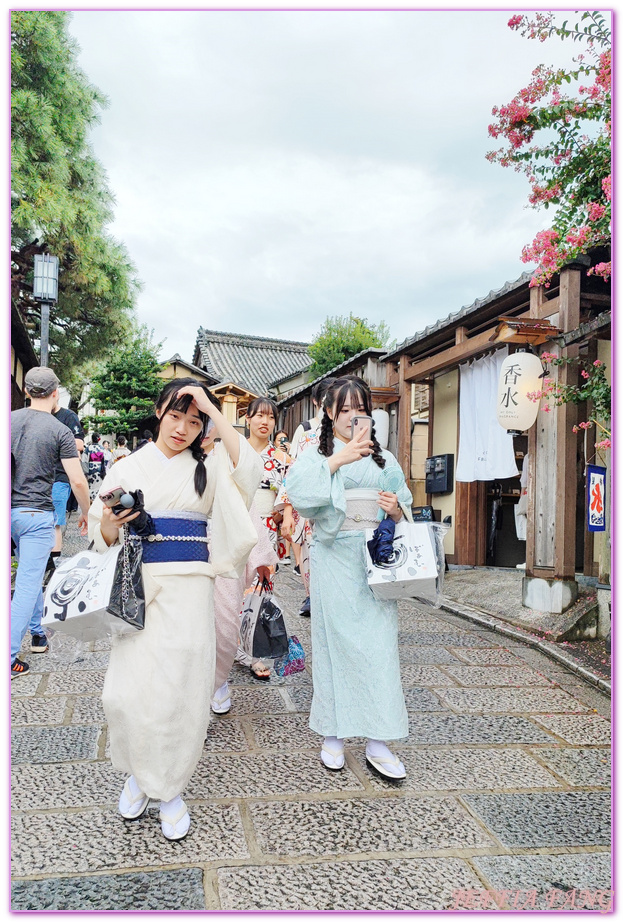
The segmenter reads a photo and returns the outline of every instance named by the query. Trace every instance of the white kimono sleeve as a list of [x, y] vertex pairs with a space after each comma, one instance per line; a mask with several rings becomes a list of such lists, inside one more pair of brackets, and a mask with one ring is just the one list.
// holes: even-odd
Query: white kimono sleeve
[[249, 554], [257, 542], [258, 536], [248, 511], [264, 472], [262, 459], [240, 435], [240, 455], [236, 468], [232, 471], [229, 457], [223, 444], [219, 442], [215, 447], [211, 473], [214, 478], [214, 496], [211, 521], [211, 562], [213, 574], [229, 578], [239, 578], [243, 573]]

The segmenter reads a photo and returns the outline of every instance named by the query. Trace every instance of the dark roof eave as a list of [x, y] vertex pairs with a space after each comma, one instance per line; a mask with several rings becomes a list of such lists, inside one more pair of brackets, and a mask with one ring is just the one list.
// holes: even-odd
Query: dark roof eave
[[278, 407], [280, 408], [287, 403], [298, 397], [307, 390], [311, 390], [314, 385], [319, 381], [329, 377], [336, 377], [336, 372], [346, 373], [346, 368], [359, 360], [366, 355], [378, 355], [380, 360], [385, 360], [387, 350], [375, 347], [369, 347], [359, 353], [310, 382], [302, 386], [285, 397], [281, 400], [276, 401]]
[[506, 282], [500, 289], [490, 291], [488, 295], [483, 298], [479, 299], [429, 326], [404, 341], [397, 349], [386, 355], [384, 361], [393, 361], [416, 345], [424, 344], [427, 340], [437, 334], [450, 331], [454, 325], [458, 326], [469, 317], [476, 316], [482, 309], [493, 305], [498, 300], [519, 290], [524, 286], [528, 287], [534, 272], [524, 272], [518, 279]]

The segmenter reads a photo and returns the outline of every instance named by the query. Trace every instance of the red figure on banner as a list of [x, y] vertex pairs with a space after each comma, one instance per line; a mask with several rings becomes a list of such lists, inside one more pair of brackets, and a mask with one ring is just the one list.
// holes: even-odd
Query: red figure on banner
[[591, 510], [599, 514], [603, 513], [603, 504], [601, 492], [601, 485], [598, 481], [593, 485], [592, 494]]

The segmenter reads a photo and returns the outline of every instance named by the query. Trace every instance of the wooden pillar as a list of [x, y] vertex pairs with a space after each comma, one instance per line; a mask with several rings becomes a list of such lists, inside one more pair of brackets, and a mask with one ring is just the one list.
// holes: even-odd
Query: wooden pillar
[[409, 481], [411, 474], [411, 383], [405, 380], [405, 374], [409, 366], [409, 357], [403, 354], [400, 358], [399, 378], [398, 427], [398, 461], [403, 471], [405, 478]]
[[223, 414], [228, 421], [233, 425], [237, 425], [237, 398], [235, 394], [225, 394], [223, 398], [222, 409]]
[[[577, 406], [569, 403], [545, 413], [540, 410], [536, 423], [529, 431], [528, 506], [526, 551], [526, 575], [523, 588], [523, 604], [538, 610], [563, 611], [577, 596], [577, 586], [575, 582], [576, 506], [577, 473], [576, 456], [576, 438], [571, 429], [577, 421]], [[578, 327], [580, 320], [580, 295], [581, 269], [572, 266], [561, 270], [560, 281], [559, 312], [555, 323], [564, 333]], [[531, 290], [530, 317], [539, 317], [545, 298], [545, 290], [540, 287]], [[559, 383], [573, 384], [577, 381], [577, 367], [564, 365], [557, 368]], [[576, 357], [580, 348], [575, 345], [561, 351], [563, 356]], [[558, 347], [548, 346], [548, 351], [558, 352]]]

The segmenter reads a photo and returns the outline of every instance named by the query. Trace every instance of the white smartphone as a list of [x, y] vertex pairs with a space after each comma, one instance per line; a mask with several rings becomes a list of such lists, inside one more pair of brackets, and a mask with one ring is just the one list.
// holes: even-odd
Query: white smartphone
[[352, 417], [351, 424], [351, 438], [355, 438], [357, 436], [364, 430], [366, 430], [365, 438], [370, 439], [372, 438], [372, 417], [365, 415]]

